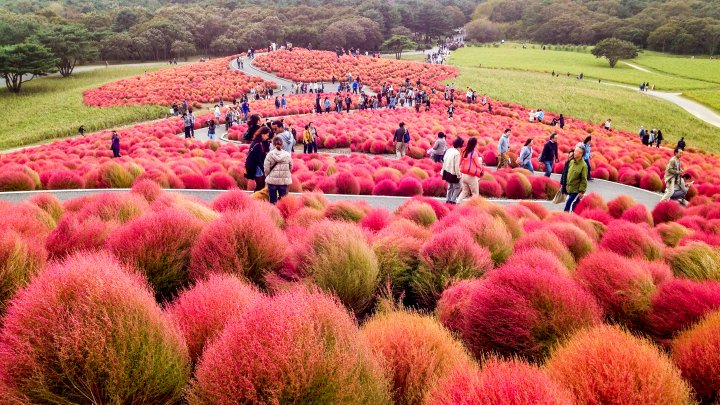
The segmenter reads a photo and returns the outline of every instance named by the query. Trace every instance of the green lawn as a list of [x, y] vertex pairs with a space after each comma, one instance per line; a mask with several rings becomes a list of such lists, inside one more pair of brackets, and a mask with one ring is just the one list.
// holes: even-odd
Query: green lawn
[[0, 120], [3, 124], [0, 128], [0, 150], [36, 143], [50, 139], [64, 137], [76, 134], [80, 124], [89, 132], [166, 116], [166, 107], [156, 106], [130, 106], [105, 108], [89, 107], [84, 105], [82, 95], [83, 91], [105, 83], [159, 69], [163, 66], [119, 67], [103, 68], [88, 72], [74, 74], [68, 78], [53, 77], [37, 78], [23, 84], [21, 94], [11, 94], [4, 87], [0, 92]]
[[460, 67], [460, 77], [447, 81], [455, 83], [456, 87], [462, 89], [469, 86], [477, 90], [478, 94], [487, 95], [495, 99], [514, 102], [532, 108], [540, 108], [598, 124], [611, 117], [614, 127], [634, 132], [642, 125], [646, 127], [662, 129], [665, 139], [672, 144], [683, 135], [689, 145], [701, 147], [708, 151], [720, 152], [720, 129], [697, 119], [675, 105], [636, 91], [598, 83], [590, 80], [578, 80], [563, 76], [554, 78], [547, 74], [521, 71]]
[[630, 62], [656, 71], [687, 78], [700, 80], [713, 83], [720, 85], [720, 59], [699, 58], [701, 57], [692, 58], [687, 56], [670, 56], [659, 53], [647, 51], [643, 53], [636, 59]]
[[[582, 72], [587, 79], [599, 79], [634, 85], [638, 85], [643, 82], [648, 82], [655, 85], [657, 90], [680, 90], [703, 89], [717, 87], [716, 84], [658, 72], [647, 73], [631, 67], [621, 62], [617, 64], [615, 68], [610, 68], [606, 60], [602, 58], [597, 58], [588, 52], [574, 52], [554, 50], [543, 50], [536, 44], [534, 49], [530, 47], [524, 49], [518, 44], [510, 43], [495, 47], [489, 46], [461, 48], [451, 55], [451, 64], [466, 67], [496, 68], [543, 72], [549, 73], [553, 71], [566, 77], [568, 72], [572, 76], [577, 76]], [[651, 61], [658, 57], [652, 57]]]

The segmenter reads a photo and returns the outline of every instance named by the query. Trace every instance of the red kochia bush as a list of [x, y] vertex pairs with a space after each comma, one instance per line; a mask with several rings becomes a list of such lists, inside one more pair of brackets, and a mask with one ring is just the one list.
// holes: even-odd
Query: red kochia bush
[[471, 367], [473, 363], [462, 344], [455, 340], [449, 332], [433, 318], [406, 312], [379, 313], [362, 327], [362, 332], [366, 337], [375, 356], [387, 371], [388, 376], [391, 381], [395, 404], [416, 404], [421, 403], [428, 389], [454, 369]]
[[569, 270], [558, 258], [551, 253], [549, 251], [537, 248], [531, 248], [518, 251], [511, 255], [505, 263], [503, 267], [514, 267], [521, 266], [526, 267], [540, 271], [545, 270], [549, 270], [555, 273], [560, 274], [569, 275]]
[[630, 197], [625, 195], [621, 195], [621, 196], [609, 201], [607, 205], [609, 213], [615, 218], [620, 218], [624, 211], [634, 205], [635, 205], [635, 201]]
[[652, 311], [645, 317], [645, 328], [648, 333], [659, 339], [668, 339], [673, 337], [676, 333], [689, 327], [709, 313], [720, 309], [720, 282], [706, 281], [702, 282], [684, 279], [672, 279], [660, 285], [659, 289], [652, 299]]
[[655, 224], [658, 224], [666, 222], [673, 222], [678, 220], [684, 216], [684, 210], [679, 203], [675, 201], [670, 200], [661, 202], [653, 209], [652, 214], [653, 219]]
[[435, 314], [440, 322], [448, 329], [459, 334], [464, 328], [464, 311], [467, 306], [467, 301], [476, 287], [475, 284], [484, 282], [480, 279], [470, 279], [457, 281], [444, 291], [436, 306]]
[[36, 186], [35, 182], [29, 175], [24, 172], [16, 171], [6, 172], [0, 173], [0, 192], [27, 191], [35, 190]]
[[625, 221], [640, 224], [646, 224], [653, 227], [653, 218], [650, 213], [645, 206], [640, 204], [637, 204], [624, 211], [620, 218]]
[[346, 172], [342, 172], [337, 175], [335, 181], [338, 193], [340, 194], [355, 195], [360, 194], [360, 185], [356, 177], [350, 173]]
[[397, 186], [395, 182], [388, 179], [386, 179], [376, 183], [372, 191], [372, 195], [378, 195], [393, 196], [397, 194]]
[[264, 286], [263, 277], [268, 273], [277, 270], [282, 264], [286, 256], [285, 249], [287, 245], [287, 240], [284, 233], [278, 228], [274, 221], [258, 208], [249, 208], [242, 212], [229, 212], [207, 225], [200, 234], [192, 249], [192, 256], [190, 266], [190, 279], [199, 280], [214, 272], [232, 274], [243, 277], [260, 286]]
[[686, 404], [691, 403], [690, 387], [682, 380], [680, 373], [667, 356], [648, 340], [636, 337], [616, 327], [605, 325], [601, 325], [578, 332], [564, 344], [556, 349], [546, 364], [546, 368], [550, 376], [570, 390], [578, 404]]
[[189, 376], [189, 359], [183, 338], [178, 329], [158, 307], [142, 276], [125, 269], [110, 254], [77, 254], [43, 272], [13, 299], [9, 307], [0, 338], [0, 379], [35, 403], [48, 403], [50, 397], [56, 403], [87, 403], [90, 397], [97, 403], [174, 403], [180, 401]]
[[191, 360], [195, 363], [201, 354], [206, 343], [221, 333], [227, 322], [234, 317], [238, 317], [261, 300], [263, 296], [258, 291], [235, 276], [226, 274], [211, 274], [207, 279], [199, 282], [189, 289], [182, 292], [167, 308], [168, 313], [176, 322], [186, 340]]
[[85, 250], [86, 251], [96, 251], [102, 249], [105, 245], [105, 240], [110, 233], [120, 225], [115, 221], [105, 222], [96, 217], [91, 217], [81, 220], [79, 215], [75, 214], [66, 214], [55, 229], [49, 235], [46, 240], [46, 246], [51, 258], [60, 259], [73, 252]]
[[600, 244], [603, 247], [616, 253], [629, 257], [643, 257], [649, 260], [655, 260], [661, 257], [663, 245], [647, 226], [640, 225], [625, 221], [619, 220], [609, 224]]
[[203, 226], [202, 222], [184, 211], [170, 209], [156, 213], [152, 213], [136, 219], [113, 232], [108, 238], [107, 243], [108, 247], [118, 258], [143, 272], [147, 277], [154, 289], [158, 299], [173, 297], [177, 290], [188, 284], [188, 269], [190, 262], [190, 251]]
[[463, 309], [463, 318], [461, 335], [466, 344], [477, 357], [494, 352], [503, 355], [521, 355], [534, 359], [542, 359], [552, 347], [577, 329], [600, 323], [601, 311], [591, 295], [566, 276], [547, 271], [540, 271], [526, 267], [516, 267], [496, 270], [488, 274], [486, 279], [474, 285]]
[[579, 284], [591, 293], [604, 310], [605, 314], [610, 320], [623, 323], [629, 326], [637, 326], [642, 317], [650, 311], [650, 299], [655, 290], [655, 286], [652, 275], [646, 266], [609, 251], [597, 251], [587, 256], [579, 263], [574, 275]]
[[473, 368], [459, 368], [438, 383], [426, 398], [425, 405], [452, 405], [456, 404], [473, 405], [501, 404], [506, 405], [573, 405], [572, 396], [561, 386], [540, 369], [520, 360], [513, 360], [505, 361], [493, 359], [486, 361], [480, 372]]
[[409, 196], [422, 195], [423, 194], [423, 190], [421, 182], [415, 178], [411, 177], [403, 177], [398, 184], [397, 191], [397, 195], [402, 196], [411, 197]]
[[530, 197], [532, 192], [532, 186], [530, 182], [525, 175], [519, 173], [515, 173], [509, 176], [505, 189], [506, 194], [507, 198], [514, 199], [525, 199]]
[[372, 231], [378, 232], [384, 228], [392, 222], [392, 216], [389, 211], [384, 209], [376, 208], [370, 211], [359, 223], [363, 228], [368, 229]]
[[515, 251], [519, 252], [524, 250], [537, 249], [543, 250], [548, 252], [554, 256], [563, 263], [564, 266], [571, 270], [574, 269], [576, 264], [573, 256], [565, 245], [556, 237], [548, 237], [547, 233], [541, 230], [537, 230], [529, 233], [520, 238], [515, 245]]
[[233, 210], [236, 211], [240, 211], [244, 210], [254, 202], [248, 193], [239, 189], [235, 189], [223, 193], [214, 199], [211, 206], [215, 211], [221, 212], [225, 212]]
[[72, 171], [63, 170], [54, 172], [49, 177], [46, 188], [50, 190], [81, 189], [85, 187], [84, 179], [76, 173]]
[[335, 298], [319, 293], [296, 289], [263, 301], [227, 325], [223, 333], [207, 347], [200, 359], [188, 397], [190, 404], [276, 403], [294, 403], [341, 404], [348, 403], [390, 404], [391, 396], [380, 365], [375, 361], [365, 339], [360, 335], [356, 324]]
[[714, 403], [720, 396], [720, 312], [715, 312], [709, 315], [693, 328], [683, 332], [672, 342], [672, 357], [676, 365], [680, 368], [682, 375], [693, 387], [699, 399], [706, 403]]

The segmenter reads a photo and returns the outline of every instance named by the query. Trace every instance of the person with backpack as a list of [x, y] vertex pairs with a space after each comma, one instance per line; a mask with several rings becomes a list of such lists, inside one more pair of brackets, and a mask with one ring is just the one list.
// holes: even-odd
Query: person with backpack
[[400, 121], [399, 126], [400, 127], [395, 130], [393, 138], [394, 143], [397, 157], [400, 158], [405, 157], [407, 145], [410, 140], [409, 131], [405, 127], [405, 123]]
[[511, 128], [507, 128], [502, 135], [498, 143], [498, 164], [497, 168], [498, 170], [505, 167], [510, 167], [510, 161], [507, 155], [509, 150], [509, 137], [511, 132]]
[[532, 147], [533, 139], [529, 137], [522, 148], [518, 158], [518, 165], [526, 169], [534, 174], [534, 170], [532, 164]]
[[277, 136], [273, 141], [274, 148], [268, 152], [264, 160], [263, 168], [266, 175], [265, 181], [268, 187], [269, 201], [274, 206], [278, 200], [284, 197], [287, 193], [289, 184], [292, 184], [292, 177], [291, 173], [293, 165], [291, 154], [284, 149], [284, 141]]
[[457, 200], [460, 202], [467, 198], [479, 195], [479, 178], [484, 175], [483, 162], [479, 152], [475, 150], [477, 145], [477, 137], [471, 137], [463, 151], [460, 164], [461, 179], [461, 192]]
[[545, 177], [550, 177], [552, 172], [553, 166], [554, 163], [558, 163], [559, 161], [558, 147], [556, 139], [556, 134], [554, 131], [550, 136], [549, 140], [545, 144], [541, 153], [539, 159], [543, 164], [545, 168]]
[[461, 190], [460, 180], [462, 176], [461, 171], [461, 155], [460, 148], [464, 146], [464, 141], [461, 137], [457, 137], [453, 142], [452, 147], [447, 150], [444, 156], [442, 171], [442, 179], [448, 183], [446, 203], [451, 204], [456, 204]]
[[247, 179], [256, 181], [254, 191], [257, 192], [265, 188], [265, 180], [264, 163], [266, 156], [269, 151], [269, 138], [272, 131], [267, 126], [263, 126], [256, 131], [248, 152], [245, 164], [245, 176]]

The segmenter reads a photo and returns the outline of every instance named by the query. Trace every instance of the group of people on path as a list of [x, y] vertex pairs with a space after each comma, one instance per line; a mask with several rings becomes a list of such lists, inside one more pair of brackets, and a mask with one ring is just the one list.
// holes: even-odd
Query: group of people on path
[[661, 130], [657, 129], [646, 130], [642, 125], [639, 131], [639, 136], [641, 141], [643, 145], [652, 147], [653, 146], [659, 148], [664, 139], [663, 135]]

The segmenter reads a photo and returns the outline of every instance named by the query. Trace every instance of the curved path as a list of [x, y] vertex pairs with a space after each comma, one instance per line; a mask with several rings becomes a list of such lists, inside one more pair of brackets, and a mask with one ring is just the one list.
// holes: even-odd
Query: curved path
[[[660, 194], [634, 187], [603, 180], [595, 180], [589, 184], [588, 193], [596, 193], [600, 195], [607, 201], [622, 195], [627, 195], [650, 209], [654, 208], [661, 198]], [[109, 192], [125, 192], [129, 190], [115, 189], [93, 189], [91, 190], [69, 190], [53, 191], [47, 190], [28, 192], [10, 192], [0, 193], [0, 200], [11, 202], [23, 201], [38, 193], [52, 193], [62, 200], [70, 199], [89, 194]], [[394, 210], [409, 198], [406, 197], [365, 196], [347, 195], [327, 195], [330, 201], [343, 200], [362, 200], [368, 202], [371, 206]], [[282, 90], [291, 90], [292, 82], [263, 71], [255, 67], [245, 59], [243, 69], [239, 69], [235, 59], [230, 64], [232, 69], [241, 70], [247, 74], [260, 77], [265, 80], [275, 82]], [[209, 202], [224, 191], [216, 190], [167, 190], [173, 192], [190, 195]], [[562, 210], [564, 205], [542, 200], [532, 200], [552, 210]], [[217, 126], [217, 141], [222, 143], [235, 142], [227, 139], [224, 126]], [[207, 128], [202, 128], [195, 131], [195, 139], [199, 141], [208, 141]], [[497, 199], [490, 200], [505, 205], [516, 203], [521, 200]], [[325, 150], [319, 153], [336, 154], [348, 154], [349, 150]], [[395, 155], [382, 155], [387, 158], [395, 158]], [[554, 174], [552, 178], [559, 179], [559, 175]], [[544, 175], [541, 171], [534, 175]], [[330, 83], [324, 83], [328, 86], [335, 86]], [[440, 197], [438, 200], [443, 201]]]

